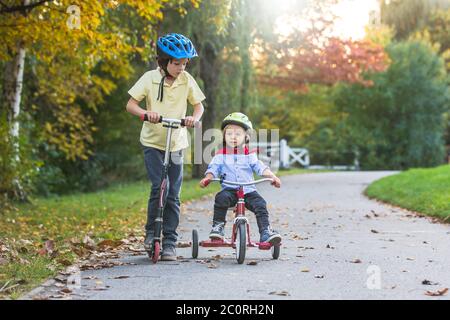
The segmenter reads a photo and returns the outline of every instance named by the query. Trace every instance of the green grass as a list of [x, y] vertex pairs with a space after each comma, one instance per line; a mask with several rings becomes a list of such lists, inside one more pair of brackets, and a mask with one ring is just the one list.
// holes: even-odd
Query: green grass
[[[86, 235], [97, 241], [105, 239], [122, 239], [132, 234], [137, 235], [143, 235], [143, 228], [146, 218], [147, 202], [149, 191], [149, 185], [146, 181], [115, 186], [99, 192], [91, 193], [82, 193], [59, 197], [49, 198], [38, 198], [34, 200], [33, 204], [21, 205], [0, 215], [0, 245], [9, 250], [1, 253], [9, 263], [0, 264], [0, 289], [9, 281], [8, 287], [15, 284], [20, 284], [9, 291], [0, 293], [0, 297], [17, 298], [20, 294], [37, 285], [49, 277], [54, 275], [68, 264], [73, 263], [77, 258], [71, 247], [71, 242], [81, 242]], [[196, 180], [185, 180], [182, 187], [181, 200], [186, 202], [218, 191], [220, 186], [215, 184], [205, 189], [201, 189]], [[53, 240], [59, 255], [53, 259], [37, 254], [47, 240]]]
[[378, 199], [401, 207], [448, 221], [450, 218], [450, 165], [445, 165], [434, 168], [426, 169], [413, 169], [391, 176], [386, 177], [374, 182], [366, 189], [366, 193], [369, 197]]

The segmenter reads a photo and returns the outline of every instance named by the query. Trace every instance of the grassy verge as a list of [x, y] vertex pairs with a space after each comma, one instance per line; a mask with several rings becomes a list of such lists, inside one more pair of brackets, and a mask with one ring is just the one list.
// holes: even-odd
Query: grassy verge
[[374, 198], [411, 210], [439, 218], [445, 221], [449, 221], [450, 217], [450, 165], [445, 165], [434, 168], [426, 169], [413, 169], [391, 176], [386, 177], [374, 182], [366, 189], [366, 193], [369, 197]]
[[[0, 215], [0, 289], [6, 285], [5, 289], [11, 287], [8, 291], [0, 292], [0, 297], [18, 298], [25, 291], [37, 285], [47, 278], [54, 275], [59, 271], [76, 260], [77, 256], [72, 247], [72, 243], [82, 243], [83, 239], [87, 236], [96, 242], [106, 239], [117, 240], [132, 235], [143, 235], [142, 226], [145, 224], [149, 186], [145, 181], [124, 185], [118, 185], [100, 192], [74, 195], [43, 199], [36, 199], [32, 205], [21, 205]], [[184, 181], [181, 196], [182, 201], [189, 201], [217, 191], [220, 186], [212, 185], [206, 189], [201, 189], [198, 185], [198, 181]], [[57, 254], [49, 255], [38, 252], [44, 248], [46, 240], [52, 240]]]
[[[0, 214], [0, 298], [18, 298], [25, 292], [41, 283], [77, 260], [79, 254], [72, 244], [82, 244], [87, 236], [97, 243], [103, 240], [120, 240], [131, 235], [143, 236], [143, 225], [145, 224], [149, 186], [146, 181], [122, 185], [118, 185], [95, 193], [82, 193], [59, 197], [34, 199], [33, 204], [21, 205]], [[197, 180], [184, 180], [182, 189], [181, 198], [182, 202], [193, 200], [218, 191], [220, 187], [217, 183], [205, 189], [199, 188]], [[294, 169], [278, 172], [280, 176], [291, 174], [299, 174], [311, 172], [303, 169]], [[51, 240], [54, 246], [54, 251], [51, 255], [45, 251], [47, 240]]]

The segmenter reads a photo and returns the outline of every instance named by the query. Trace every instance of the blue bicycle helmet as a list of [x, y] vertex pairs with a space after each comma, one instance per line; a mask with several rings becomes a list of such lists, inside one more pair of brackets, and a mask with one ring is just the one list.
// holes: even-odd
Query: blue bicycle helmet
[[175, 59], [181, 59], [185, 58], [190, 59], [198, 56], [193, 44], [188, 38], [180, 34], [175, 33], [171, 33], [159, 38], [157, 42], [158, 49], [159, 49], [165, 54]]

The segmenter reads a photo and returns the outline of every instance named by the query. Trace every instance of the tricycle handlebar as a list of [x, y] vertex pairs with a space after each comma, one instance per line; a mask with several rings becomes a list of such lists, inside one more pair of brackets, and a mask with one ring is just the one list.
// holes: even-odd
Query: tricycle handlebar
[[221, 183], [225, 183], [230, 185], [241, 186], [246, 186], [258, 184], [264, 182], [273, 182], [273, 179], [269, 178], [265, 178], [251, 182], [241, 183], [243, 182], [235, 182], [222, 179], [215, 178], [210, 180], [212, 183], [212, 181], [216, 181]]

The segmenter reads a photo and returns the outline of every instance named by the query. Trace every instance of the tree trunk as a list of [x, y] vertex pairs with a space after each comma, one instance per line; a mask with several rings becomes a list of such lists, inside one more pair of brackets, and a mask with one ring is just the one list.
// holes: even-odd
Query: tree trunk
[[[25, 58], [26, 53], [23, 47], [20, 46], [14, 58], [5, 64], [4, 85], [4, 100], [6, 104], [8, 115], [8, 122], [10, 139], [13, 145], [13, 154], [11, 160], [11, 165], [15, 167], [19, 164], [20, 160], [19, 151], [20, 124], [18, 120], [20, 112], [21, 95], [22, 93]], [[26, 200], [26, 196], [24, 191], [18, 178], [14, 178], [13, 184], [15, 196], [21, 200]]]
[[[214, 47], [210, 44], [207, 41], [204, 46], [200, 48], [201, 52], [200, 67], [200, 77], [204, 83], [206, 100], [206, 104], [204, 116], [202, 120], [202, 128], [203, 132], [214, 127], [214, 122], [216, 118], [216, 114], [215, 110], [216, 104], [216, 98], [218, 81], [219, 69], [218, 57]], [[192, 172], [192, 177], [197, 179], [203, 177], [208, 165], [203, 160], [201, 165], [194, 164]], [[202, 153], [207, 143], [208, 145], [209, 141], [204, 142], [202, 138]]]

